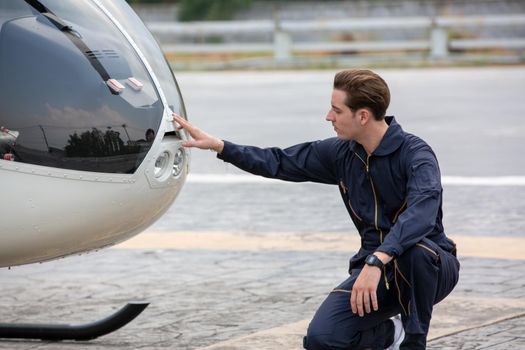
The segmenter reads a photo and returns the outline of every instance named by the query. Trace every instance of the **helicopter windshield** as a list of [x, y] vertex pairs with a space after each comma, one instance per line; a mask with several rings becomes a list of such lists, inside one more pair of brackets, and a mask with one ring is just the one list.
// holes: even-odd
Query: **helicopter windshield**
[[105, 0], [99, 0], [119, 21], [125, 27], [127, 32], [131, 36], [154, 71], [167, 100], [168, 104], [172, 111], [176, 112], [180, 115], [185, 116], [186, 114], [182, 98], [175, 78], [156, 40], [153, 36], [146, 28], [138, 16], [125, 1]]
[[161, 123], [164, 108], [149, 74], [133, 48], [119, 30], [92, 1], [41, 0], [37, 1], [2, 0], [0, 7], [0, 159], [67, 169], [111, 173], [133, 173], [140, 165], [150, 148]]

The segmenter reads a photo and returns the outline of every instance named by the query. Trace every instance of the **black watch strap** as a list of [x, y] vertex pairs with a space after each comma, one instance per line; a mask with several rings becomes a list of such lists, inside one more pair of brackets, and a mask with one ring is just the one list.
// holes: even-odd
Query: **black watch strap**
[[365, 263], [370, 266], [374, 266], [380, 268], [381, 270], [384, 268], [384, 264], [383, 263], [376, 255], [372, 254], [369, 254], [365, 260]]

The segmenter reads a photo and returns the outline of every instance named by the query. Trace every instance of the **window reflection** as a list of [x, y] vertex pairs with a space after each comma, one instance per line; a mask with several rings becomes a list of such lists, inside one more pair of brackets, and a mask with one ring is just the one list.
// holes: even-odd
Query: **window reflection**
[[186, 115], [185, 109], [176, 80], [158, 44], [153, 36], [146, 28], [138, 16], [125, 1], [105, 0], [100, 1], [118, 20], [126, 29], [126, 30], [133, 39], [147, 59], [157, 77], [171, 109], [181, 115]]
[[[129, 43], [99, 9], [90, 2], [40, 1], [74, 29], [80, 41], [72, 40], [69, 34], [59, 30], [40, 13], [33, 11], [24, 2], [0, 1], [0, 10], [0, 159], [77, 170], [116, 173], [134, 173], [151, 147], [154, 136], [160, 125], [163, 113], [163, 107], [151, 78]], [[118, 93], [113, 93], [97, 69], [98, 65], [125, 88]]]
[[[8, 129], [4, 127], [0, 128], [0, 157], [5, 160], [17, 161], [71, 169], [84, 170], [88, 167], [90, 171], [111, 172], [130, 172], [137, 167], [137, 154], [145, 154], [149, 149], [155, 137], [153, 129], [147, 129], [143, 138], [133, 139], [130, 135], [136, 134], [128, 129], [127, 124], [108, 126], [105, 129], [94, 127], [89, 130], [80, 131], [76, 130], [69, 134], [65, 143], [57, 143], [56, 135], [66, 135], [63, 128], [56, 129], [52, 127], [40, 125], [26, 128], [21, 132]], [[21, 141], [17, 142], [20, 135]]]

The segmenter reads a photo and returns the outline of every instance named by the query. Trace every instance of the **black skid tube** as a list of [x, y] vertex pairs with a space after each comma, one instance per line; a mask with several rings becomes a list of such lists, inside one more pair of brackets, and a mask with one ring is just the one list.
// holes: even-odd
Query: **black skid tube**
[[22, 324], [0, 323], [0, 338], [34, 339], [47, 340], [75, 340], [79, 341], [84, 340], [90, 340], [110, 333], [124, 326], [138, 316], [149, 304], [148, 302], [130, 302], [113, 314], [106, 318], [92, 323], [79, 325], [57, 324]]

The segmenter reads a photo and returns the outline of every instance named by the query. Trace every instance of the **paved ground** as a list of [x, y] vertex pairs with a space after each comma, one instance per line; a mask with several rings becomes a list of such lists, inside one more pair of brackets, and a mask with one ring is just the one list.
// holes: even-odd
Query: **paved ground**
[[[47, 263], [0, 270], [0, 313], [2, 322], [49, 322], [78, 324], [102, 318], [130, 300], [146, 299], [152, 303], [135, 321], [117, 332], [90, 342], [50, 343], [0, 340], [0, 349], [255, 349], [299, 349], [308, 322], [324, 297], [346, 274], [347, 261], [358, 246], [356, 234], [334, 187], [311, 184], [285, 184], [246, 179], [235, 170], [214, 159], [210, 152], [193, 152], [192, 174], [180, 196], [163, 218], [146, 232], [118, 247]], [[440, 160], [444, 179], [445, 228], [458, 242], [462, 267], [460, 282], [450, 297], [436, 307], [431, 329], [429, 349], [525, 349], [525, 254], [524, 216], [525, 208], [524, 114], [525, 68], [512, 68], [385, 71], [384, 75], [391, 84], [393, 97], [392, 111], [406, 129], [422, 136], [434, 146]], [[210, 132], [241, 143], [283, 146], [301, 141], [332, 136], [331, 128], [322, 121], [328, 105], [332, 72], [279, 72], [275, 73], [188, 73], [178, 75], [191, 119]]]
[[[2, 272], [2, 292], [0, 307], [4, 312], [3, 321], [18, 322], [49, 322], [79, 324], [99, 319], [130, 300], [147, 299], [152, 304], [137, 320], [117, 332], [90, 342], [70, 342], [52, 343], [9, 341], [0, 341], [0, 349], [70, 349], [77, 348], [100, 349], [158, 349], [300, 349], [300, 340], [313, 313], [326, 294], [346, 275], [346, 263], [355, 242], [348, 241], [348, 252], [330, 247], [338, 242], [324, 240], [319, 236], [291, 235], [273, 238], [273, 247], [263, 246], [268, 238], [223, 234], [222, 244], [214, 244], [211, 233], [189, 232], [178, 235], [165, 233], [165, 249], [152, 247], [157, 243], [158, 233], [145, 233], [120, 247], [65, 260], [13, 268]], [[436, 308], [430, 337], [436, 337], [471, 328], [466, 339], [459, 334], [429, 342], [434, 349], [466, 343], [462, 349], [477, 349], [471, 341], [482, 341], [490, 334], [491, 343], [500, 344], [512, 339], [513, 347], [523, 341], [509, 325], [520, 324], [520, 318], [486, 327], [483, 326], [511, 316], [523, 315], [525, 308], [525, 270], [521, 259], [461, 257], [462, 273], [460, 282], [453, 294]], [[204, 239], [211, 242], [203, 249], [188, 249], [188, 242]], [[525, 248], [525, 239], [519, 237], [513, 243]], [[500, 256], [507, 255], [506, 248], [498, 249]], [[305, 250], [290, 248], [305, 245]], [[250, 238], [247, 243], [237, 243]]]
[[521, 315], [510, 319], [467, 331], [462, 332], [439, 339], [429, 343], [428, 349], [450, 350], [461, 349], [491, 349], [495, 350], [520, 349], [525, 349], [525, 316]]

